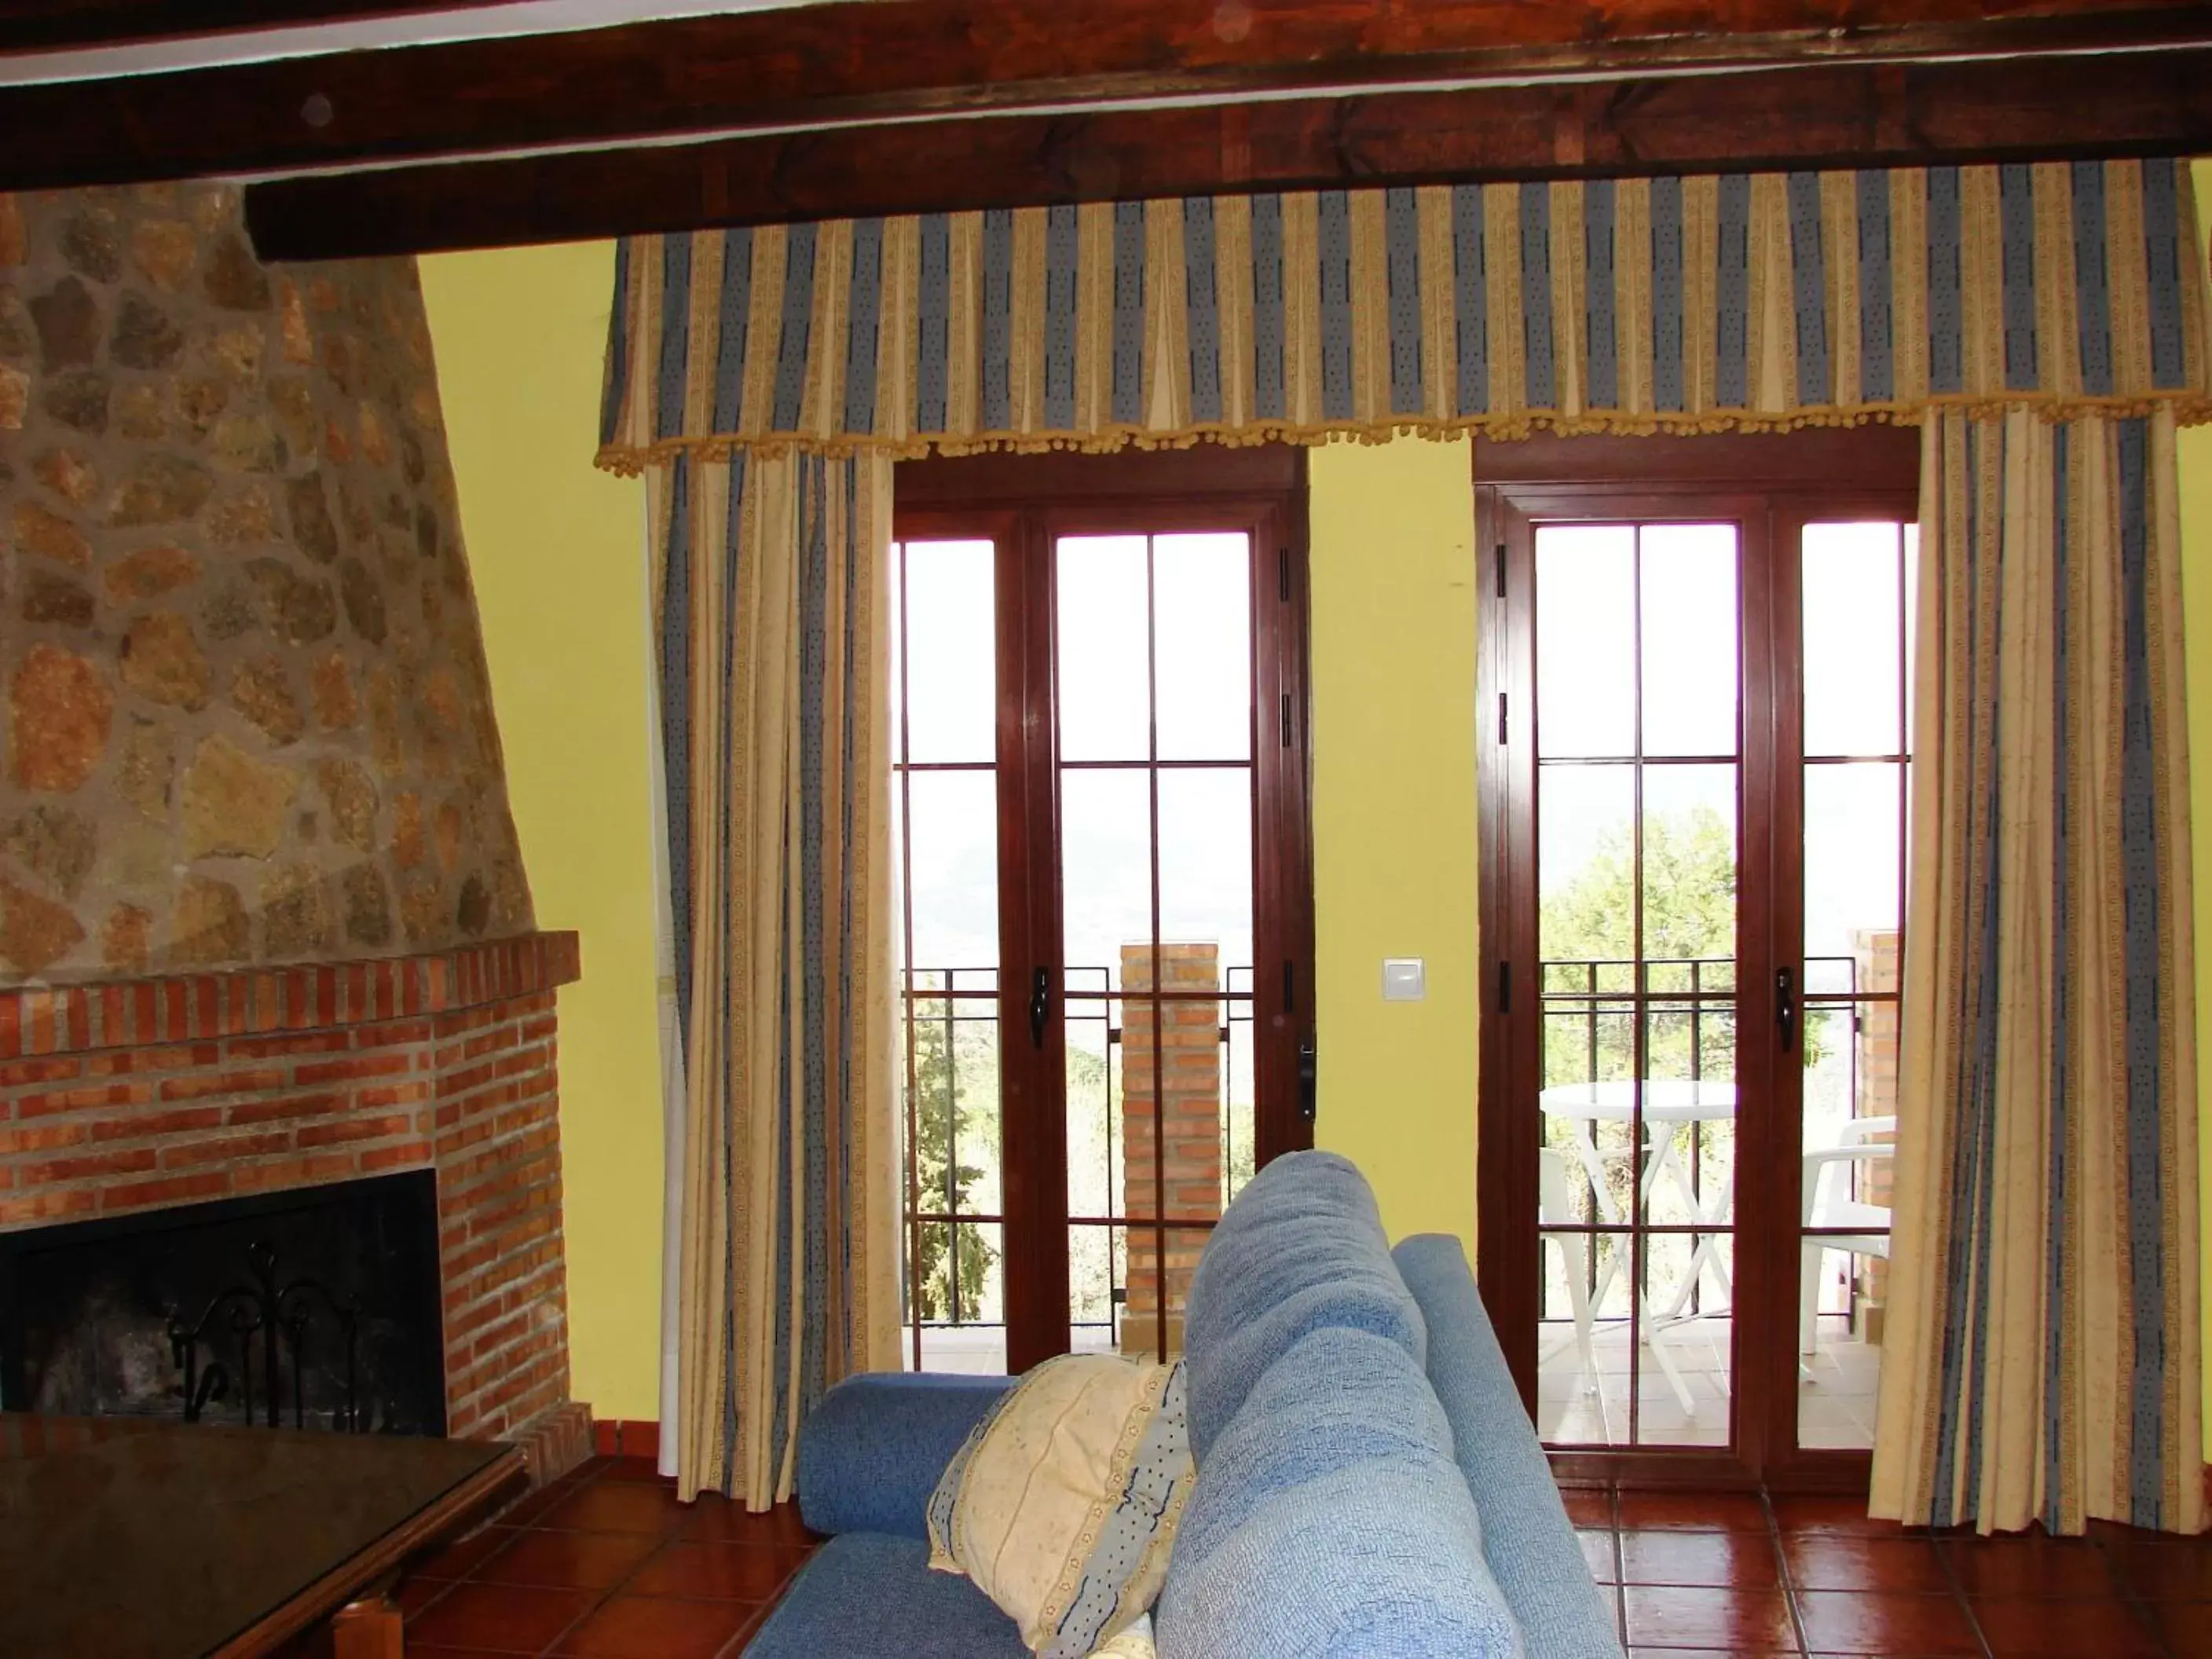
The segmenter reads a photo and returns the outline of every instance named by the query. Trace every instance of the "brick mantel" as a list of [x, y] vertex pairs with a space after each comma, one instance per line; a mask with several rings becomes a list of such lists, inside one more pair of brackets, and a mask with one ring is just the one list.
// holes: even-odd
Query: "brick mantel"
[[428, 1167], [436, 1172], [449, 1434], [508, 1435], [567, 1403], [568, 1371], [555, 1002], [556, 988], [579, 976], [577, 935], [540, 933], [434, 955], [0, 991], [0, 1231]]

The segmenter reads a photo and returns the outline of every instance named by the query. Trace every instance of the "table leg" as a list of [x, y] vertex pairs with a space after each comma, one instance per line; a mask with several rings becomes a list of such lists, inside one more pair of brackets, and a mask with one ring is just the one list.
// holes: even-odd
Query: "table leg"
[[386, 1593], [369, 1594], [349, 1604], [332, 1617], [331, 1625], [333, 1659], [404, 1659], [404, 1621], [400, 1609]]

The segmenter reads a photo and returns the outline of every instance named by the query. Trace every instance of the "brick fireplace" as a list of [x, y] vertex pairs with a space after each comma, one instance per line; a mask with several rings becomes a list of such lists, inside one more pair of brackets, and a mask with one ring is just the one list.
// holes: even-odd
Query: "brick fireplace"
[[531, 1446], [540, 1478], [581, 1459], [588, 1436], [588, 1408], [570, 1403], [557, 1107], [555, 989], [579, 975], [574, 933], [538, 934], [408, 957], [0, 991], [0, 1232], [426, 1168], [434, 1173], [447, 1432], [457, 1437], [518, 1438]]

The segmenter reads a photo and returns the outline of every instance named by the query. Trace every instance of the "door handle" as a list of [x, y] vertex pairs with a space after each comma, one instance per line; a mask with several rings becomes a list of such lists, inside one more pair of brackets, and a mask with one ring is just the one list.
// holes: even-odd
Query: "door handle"
[[1317, 1114], [1317, 1060], [1316, 1039], [1310, 1034], [1302, 1041], [1297, 1052], [1297, 1079], [1298, 1115], [1307, 1123], [1315, 1122]]
[[1795, 1045], [1797, 1011], [1794, 970], [1785, 967], [1777, 970], [1776, 977], [1776, 1018], [1782, 1048], [1786, 1051]]
[[1034, 1047], [1042, 1049], [1049, 1009], [1049, 976], [1048, 969], [1038, 967], [1033, 972], [1031, 993], [1029, 1004], [1029, 1023]]

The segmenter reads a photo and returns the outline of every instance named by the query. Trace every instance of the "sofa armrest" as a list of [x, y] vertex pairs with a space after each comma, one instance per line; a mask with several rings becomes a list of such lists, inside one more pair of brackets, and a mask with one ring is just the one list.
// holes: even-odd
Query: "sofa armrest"
[[829, 1390], [801, 1429], [796, 1484], [803, 1520], [816, 1533], [873, 1532], [924, 1538], [927, 1504], [944, 1469], [977, 1424], [1011, 1384], [1011, 1378], [929, 1373], [870, 1373], [851, 1376]]

